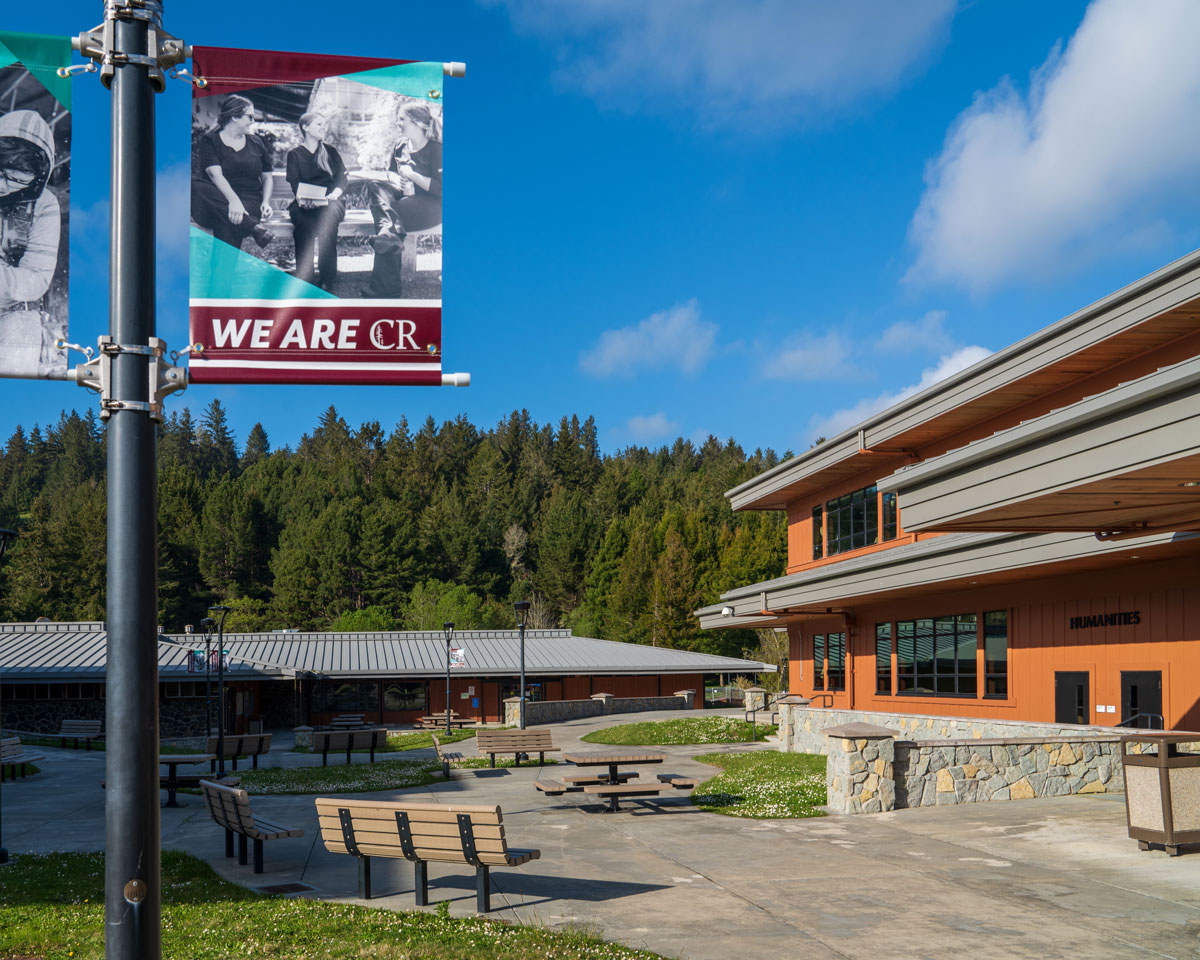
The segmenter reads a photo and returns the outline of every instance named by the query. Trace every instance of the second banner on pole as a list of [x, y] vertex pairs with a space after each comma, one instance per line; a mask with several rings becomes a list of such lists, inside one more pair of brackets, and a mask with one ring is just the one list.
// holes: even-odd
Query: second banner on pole
[[200, 347], [190, 360], [190, 380], [214, 383], [441, 384], [442, 184], [443, 64], [195, 46], [192, 64], [206, 85], [194, 87], [192, 142], [190, 339]]

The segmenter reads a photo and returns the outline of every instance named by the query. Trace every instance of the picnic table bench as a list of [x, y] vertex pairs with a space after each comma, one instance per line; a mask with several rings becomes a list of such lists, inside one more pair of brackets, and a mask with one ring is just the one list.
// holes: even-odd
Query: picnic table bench
[[547, 729], [532, 729], [530, 730], [480, 730], [477, 734], [476, 739], [478, 753], [490, 755], [490, 767], [495, 768], [495, 754], [514, 754], [515, 764], [519, 767], [521, 756], [535, 752], [539, 753], [539, 764], [544, 764], [545, 752], [558, 752], [561, 748], [553, 746], [551, 735], [551, 731]]
[[490, 867], [495, 866], [515, 867], [540, 857], [540, 850], [511, 848], [507, 845], [500, 806], [470, 805], [316, 798], [316, 804], [323, 841], [329, 852], [356, 856], [359, 864], [359, 897], [371, 898], [370, 857], [404, 858], [414, 863], [416, 906], [428, 905], [428, 862], [461, 863], [476, 867], [478, 913], [490, 911]]
[[[418, 718], [418, 725], [426, 728], [430, 727], [437, 728], [446, 726], [447, 722], [445, 711]], [[454, 711], [450, 711], [450, 726], [461, 728], [478, 725], [478, 719], [471, 717], [463, 717]]]
[[340, 714], [333, 717], [329, 724], [330, 729], [360, 729], [366, 727], [365, 714], [361, 713], [355, 713], [353, 714]]
[[456, 761], [464, 759], [464, 755], [459, 752], [447, 751], [443, 750], [436, 734], [432, 734], [432, 739], [436, 755], [442, 766], [442, 771], [445, 778], [449, 779], [450, 775], [450, 763]]
[[322, 766], [328, 765], [328, 754], [332, 751], [345, 751], [346, 765], [351, 763], [351, 754], [353, 750], [369, 750], [371, 763], [375, 762], [375, 750], [385, 745], [387, 732], [385, 728], [371, 728], [359, 730], [324, 731], [314, 731], [312, 735], [312, 752], [322, 752]]
[[62, 741], [73, 740], [73, 748], [77, 749], [80, 739], [84, 741], [86, 750], [90, 750], [90, 743], [94, 740], [100, 740], [104, 738], [101, 732], [102, 720], [76, 720], [66, 719], [61, 722], [59, 733], [45, 735]]
[[[271, 734], [254, 734], [252, 735], [225, 735], [224, 740], [224, 757], [232, 760], [232, 769], [236, 771], [239, 757], [251, 757], [254, 770], [258, 768], [258, 756], [269, 753], [271, 744]], [[204, 752], [221, 756], [218, 750], [219, 742], [218, 737], [212, 736], [207, 739], [207, 744]], [[217, 759], [210, 761], [210, 772], [216, 771]]]
[[304, 829], [283, 826], [255, 816], [251, 808], [249, 797], [245, 790], [202, 779], [200, 785], [208, 811], [216, 823], [225, 830], [225, 857], [233, 857], [233, 835], [238, 834], [238, 863], [245, 866], [247, 862], [247, 838], [254, 841], [253, 874], [263, 874], [263, 841], [272, 839], [304, 836]]
[[4, 772], [7, 767], [9, 774], [9, 779], [16, 780], [19, 767], [21, 780], [25, 778], [27, 765], [44, 758], [39, 755], [34, 755], [26, 752], [20, 741], [19, 736], [0, 740], [0, 782], [3, 782], [5, 776]]

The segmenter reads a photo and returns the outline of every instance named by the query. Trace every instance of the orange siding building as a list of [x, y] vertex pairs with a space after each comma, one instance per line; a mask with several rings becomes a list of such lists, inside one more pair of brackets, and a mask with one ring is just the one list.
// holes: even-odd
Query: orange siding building
[[704, 627], [785, 627], [790, 636], [791, 692], [842, 709], [1032, 721], [1200, 728], [1200, 253], [1189, 256], [1058, 322], [726, 493], [734, 509], [784, 509], [788, 519], [788, 565], [782, 578], [729, 589], [718, 603], [697, 612]]

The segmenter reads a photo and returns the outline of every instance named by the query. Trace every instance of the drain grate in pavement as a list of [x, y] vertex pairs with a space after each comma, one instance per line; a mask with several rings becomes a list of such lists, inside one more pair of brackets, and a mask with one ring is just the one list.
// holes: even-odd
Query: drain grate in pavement
[[310, 891], [316, 889], [312, 886], [301, 882], [286, 883], [266, 886], [256, 888], [261, 892], [274, 895], [292, 894]]

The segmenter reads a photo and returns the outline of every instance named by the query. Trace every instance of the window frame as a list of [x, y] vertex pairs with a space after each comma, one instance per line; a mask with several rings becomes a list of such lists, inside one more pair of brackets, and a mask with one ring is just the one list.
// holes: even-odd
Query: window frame
[[978, 666], [982, 617], [976, 611], [892, 621], [891, 625], [895, 639], [897, 660], [896, 679], [896, 696], [967, 699], [979, 699], [981, 695]]
[[[893, 695], [893, 675], [892, 658], [894, 633], [892, 621], [875, 623], [876, 694], [876, 695], [889, 696]], [[881, 641], [886, 641], [886, 651], [881, 650]]]

